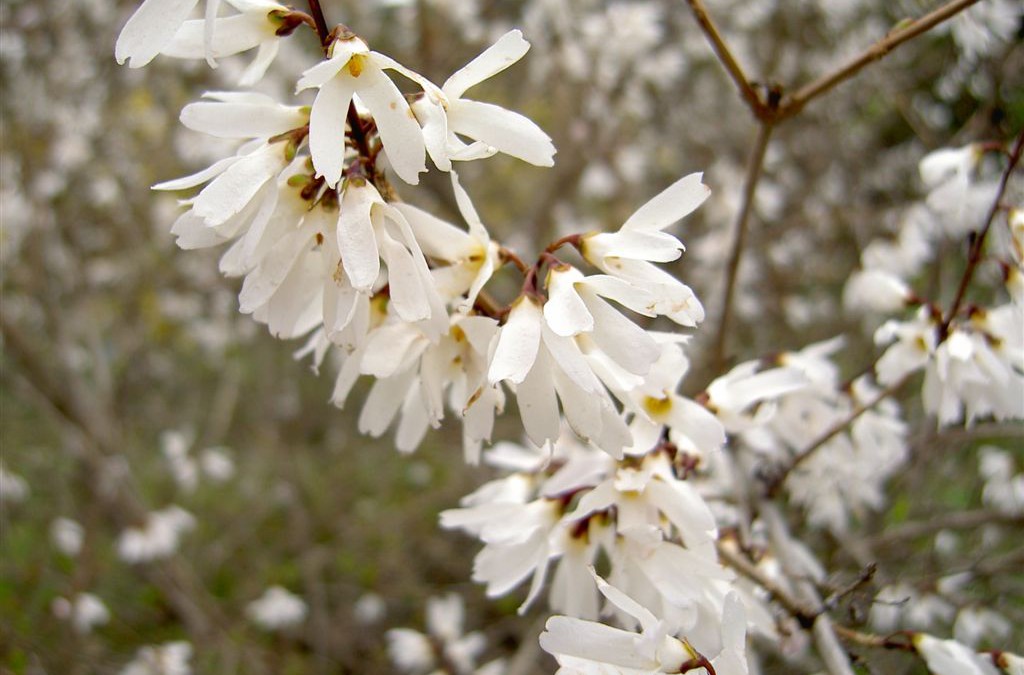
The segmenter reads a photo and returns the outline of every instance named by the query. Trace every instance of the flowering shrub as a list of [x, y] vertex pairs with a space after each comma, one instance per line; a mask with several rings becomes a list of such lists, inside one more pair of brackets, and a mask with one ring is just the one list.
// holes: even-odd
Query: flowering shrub
[[[305, 340], [294, 356], [334, 375], [332, 404], [362, 400], [355, 427], [410, 454], [456, 420], [465, 462], [499, 472], [439, 515], [441, 525], [480, 540], [471, 575], [491, 599], [517, 593], [517, 614], [544, 615], [511, 639], [517, 652], [492, 660], [485, 632], [466, 630], [462, 599], [453, 594], [427, 602], [427, 633], [396, 627], [386, 632], [386, 652], [403, 673], [551, 673], [553, 656], [563, 674], [826, 672], [838, 675], [906, 651], [933, 672], [1020, 673], [1021, 658], [1011, 652], [1015, 606], [996, 600], [1019, 555], [1003, 537], [1019, 525], [1024, 497], [1010, 448], [1024, 418], [1024, 221], [1019, 165], [1024, 145], [1020, 115], [973, 143], [922, 152], [882, 170], [877, 190], [916, 163], [923, 188], [890, 213], [891, 231], [861, 227], [857, 269], [832, 277], [833, 296], [816, 295], [817, 247], [863, 217], [845, 198], [841, 169], [826, 167], [822, 200], [796, 205], [810, 179], [781, 168], [774, 144], [804, 111], [882, 56], [919, 36], [951, 31], [939, 48], [961, 54], [935, 85], [942, 91], [972, 91], [971, 63], [1012, 61], [1009, 23], [1023, 19], [1009, 2], [955, 0], [876, 35], [881, 13], [865, 2], [826, 14], [836, 30], [856, 24], [877, 40], [793, 90], [752, 80], [741, 65], [760, 53], [756, 24], [775, 10], [737, 5], [733, 37], [700, 0], [689, 0], [689, 11], [656, 3], [526, 2], [510, 30], [476, 3], [417, 2], [421, 52], [429, 53], [430, 16], [491, 42], [436, 85], [437, 62], [418, 71], [371, 47], [357, 24], [332, 26], [317, 0], [302, 9], [262, 0], [207, 0], [198, 19], [196, 0], [144, 0], [119, 31], [115, 59], [133, 70], [174, 57], [227, 70], [233, 56], [256, 50], [247, 66], [228, 75], [243, 89], [210, 91], [181, 109], [181, 124], [201, 135], [208, 168], [152, 186], [180, 198], [170, 231], [181, 250], [219, 249], [219, 272], [241, 280], [237, 308], [278, 338]], [[117, 459], [120, 421], [53, 377], [19, 323], [4, 319], [4, 338], [31, 388], [74, 430], [96, 499], [116, 516], [116, 556], [151, 578], [186, 640], [143, 645], [102, 672], [185, 673], [229, 666], [202, 638], [240, 616], [288, 648], [269, 654], [240, 650], [245, 672], [327, 672], [331, 658], [358, 666], [367, 647], [333, 637], [319, 557], [345, 541], [311, 533], [309, 510], [288, 486], [262, 497], [247, 483], [243, 456], [218, 444], [194, 451], [189, 433], [166, 430], [160, 439], [165, 470], [183, 499], [240, 485], [250, 503], [286, 504], [305, 541], [298, 584], [250, 584], [244, 602], [217, 603], [180, 550], [203, 526], [201, 508], [148, 510], [137, 497], [129, 464]], [[675, 89], [700, 49], [723, 66], [758, 128], [745, 171], [721, 186], [664, 151], [657, 109], [690, 105]], [[519, 169], [498, 155], [557, 172], [556, 146], [540, 123], [486, 99], [493, 83], [522, 72], [528, 59], [533, 80], [560, 81], [578, 94], [570, 118], [572, 177], [582, 201], [601, 202], [620, 191], [636, 197], [630, 206], [574, 210], [560, 181], [510, 205], [528, 212], [504, 217], [533, 229], [502, 236], [476, 186], [493, 164], [511, 186]], [[925, 523], [884, 521], [912, 491], [907, 476], [950, 428], [995, 445], [964, 448], [965, 466], [980, 465], [982, 509], [952, 511]], [[941, 566], [935, 582], [903, 585], [898, 562], [879, 572], [878, 540], [935, 536], [938, 555], [961, 547], [956, 530], [985, 526], [980, 556], [965, 569]], [[121, 620], [82, 577], [52, 602], [52, 614], [83, 638]], [[64, 515], [50, 526], [54, 546], [66, 560], [82, 560], [96, 548], [85, 525]], [[216, 370], [236, 339], [254, 340], [236, 318], [225, 318], [226, 331], [189, 327]], [[721, 286], [679, 279], [685, 244], [673, 232], [697, 217], [716, 223], [732, 211], [733, 229], [713, 225], [684, 256], [694, 277], [724, 275]], [[762, 231], [756, 260], [748, 261], [758, 220], [782, 220], [803, 207], [815, 231], [788, 230], [778, 242]], [[0, 468], [0, 495], [7, 504], [32, 499], [28, 482]], [[245, 530], [223, 533], [221, 564], [245, 545]], [[672, 51], [670, 14], [697, 40]], [[224, 393], [229, 410], [248, 395], [237, 376]], [[787, 289], [772, 276], [780, 268], [804, 267]], [[380, 622], [382, 612], [365, 610], [354, 617], [365, 626]], [[293, 46], [315, 36], [321, 59]], [[779, 76], [804, 74], [780, 56]], [[317, 654], [316, 666], [291, 658], [304, 650]], [[534, 32], [543, 58], [527, 59]], [[988, 595], [963, 592], [971, 583], [988, 585]], [[284, 78], [287, 96], [268, 94]], [[771, 328], [772, 314], [793, 331]], [[952, 626], [952, 640], [930, 634]]]

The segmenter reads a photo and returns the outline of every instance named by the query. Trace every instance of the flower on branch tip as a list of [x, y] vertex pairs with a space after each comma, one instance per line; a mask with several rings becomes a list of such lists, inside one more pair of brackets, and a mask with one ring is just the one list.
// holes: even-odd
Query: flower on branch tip
[[690, 288], [671, 275], [655, 267], [652, 262], [664, 263], [678, 259], [684, 249], [682, 243], [674, 236], [664, 232], [666, 228], [695, 210], [710, 196], [710, 189], [702, 183], [702, 173], [693, 173], [677, 181], [642, 206], [615, 233], [593, 233], [583, 236], [580, 248], [585, 259], [609, 275], [616, 277], [650, 294], [651, 300], [644, 313], [650, 315], [663, 315], [682, 325], [692, 327], [704, 319], [704, 309]]
[[184, 59], [207, 59], [211, 66], [215, 65], [214, 59], [230, 56], [254, 49], [258, 50], [255, 58], [245, 70], [239, 80], [240, 86], [251, 86], [259, 81], [278, 54], [282, 35], [278, 32], [281, 27], [280, 17], [287, 15], [291, 10], [286, 6], [270, 0], [224, 0], [239, 12], [229, 16], [185, 21], [175, 33], [172, 40], [159, 52], [167, 56]]
[[[452, 160], [465, 161], [483, 158], [501, 152], [538, 166], [553, 166], [554, 147], [549, 137], [531, 120], [520, 114], [492, 104], [461, 98], [468, 89], [512, 66], [524, 56], [531, 46], [518, 29], [505, 34], [494, 44], [450, 77], [440, 89], [428, 82], [420, 81], [425, 93], [413, 103], [413, 109], [422, 125], [427, 149], [436, 166], [443, 171], [450, 171]], [[467, 145], [459, 136], [470, 138], [476, 141]]]
[[387, 56], [370, 50], [364, 41], [354, 36], [332, 41], [328, 58], [305, 71], [297, 85], [297, 91], [313, 88], [318, 89], [310, 115], [309, 146], [317, 176], [323, 176], [330, 187], [337, 186], [344, 168], [346, 125], [350, 103], [355, 99], [372, 114], [384, 150], [394, 170], [402, 180], [410, 184], [418, 184], [418, 173], [426, 171], [423, 133], [404, 95], [385, 73], [386, 69], [397, 71], [418, 81], [422, 79]]

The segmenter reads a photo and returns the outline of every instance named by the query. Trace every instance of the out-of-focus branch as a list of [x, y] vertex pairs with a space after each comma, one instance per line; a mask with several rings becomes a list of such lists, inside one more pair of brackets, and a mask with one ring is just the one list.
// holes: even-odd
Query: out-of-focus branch
[[768, 577], [742, 555], [719, 540], [716, 544], [717, 551], [720, 558], [727, 566], [754, 582], [767, 592], [771, 598], [780, 605], [802, 625], [810, 626], [813, 622], [818, 613], [817, 609], [808, 607], [793, 597], [784, 589], [774, 581]]
[[792, 471], [812, 456], [816, 451], [845, 430], [862, 415], [875, 407], [884, 400], [897, 393], [914, 373], [909, 373], [879, 393], [871, 400], [863, 404], [858, 405], [843, 419], [824, 432], [802, 450], [796, 453], [788, 463], [773, 470], [766, 472], [766, 494], [770, 497], [775, 495]]
[[[113, 422], [81, 392], [73, 378], [57, 378], [23, 332], [0, 312], [0, 330], [3, 336], [5, 354], [17, 363], [25, 381], [46, 405], [48, 410], [79, 437], [85, 450], [82, 457], [91, 475], [98, 475], [104, 470], [107, 458], [115, 454], [114, 450], [120, 446]], [[207, 638], [218, 620], [216, 609], [205, 597], [192, 569], [176, 556], [159, 563], [141, 568], [143, 574], [158, 588], [196, 641]], [[122, 527], [143, 521], [147, 512], [129, 486], [124, 485], [118, 490], [97, 496], [116, 525]]]
[[701, 28], [711, 45], [718, 59], [734, 82], [739, 90], [741, 95], [754, 115], [760, 119], [765, 113], [767, 108], [722, 37], [716, 25], [707, 10], [703, 0], [686, 0]]
[[930, 517], [926, 520], [907, 522], [891, 528], [869, 539], [869, 544], [874, 547], [883, 546], [902, 541], [930, 535], [945, 529], [971, 529], [990, 524], [1000, 524], [1019, 527], [1024, 525], [1024, 516], [1013, 516], [989, 509], [977, 509], [977, 510], [953, 512]]
[[978, 2], [978, 0], [953, 0], [939, 8], [892, 31], [858, 55], [835, 70], [798, 89], [794, 94], [784, 97], [776, 113], [776, 119], [780, 121], [798, 114], [809, 102], [859, 73], [864, 67], [882, 58], [902, 44], [926, 32]]
[[[761, 515], [766, 524], [773, 550], [787, 572], [793, 580], [795, 589], [799, 596], [796, 600], [803, 604], [817, 607], [822, 605], [822, 600], [813, 583], [805, 578], [799, 571], [800, 566], [793, 556], [794, 547], [791, 535], [783, 517], [776, 504], [767, 501], [762, 504]], [[827, 613], [820, 613], [815, 617], [811, 630], [818, 651], [829, 675], [854, 675], [847, 653], [838, 640], [833, 623]]]
[[726, 345], [729, 331], [733, 300], [738, 277], [738, 271], [744, 250], [747, 231], [755, 194], [761, 175], [767, 148], [771, 137], [773, 126], [769, 121], [763, 121], [760, 125], [754, 147], [749, 160], [744, 186], [743, 199], [736, 221], [730, 255], [726, 270], [725, 287], [724, 296], [715, 335], [712, 357], [714, 375], [720, 373], [726, 362]]
[[981, 262], [983, 249], [988, 233], [999, 209], [1011, 175], [1015, 170], [1020, 160], [1024, 146], [1024, 130], [1018, 137], [1011, 152], [1008, 164], [1001, 177], [997, 191], [980, 232], [974, 236], [968, 258], [968, 262], [962, 277], [955, 297], [939, 329], [939, 341], [944, 340], [948, 335], [949, 326], [958, 313], [977, 266]]

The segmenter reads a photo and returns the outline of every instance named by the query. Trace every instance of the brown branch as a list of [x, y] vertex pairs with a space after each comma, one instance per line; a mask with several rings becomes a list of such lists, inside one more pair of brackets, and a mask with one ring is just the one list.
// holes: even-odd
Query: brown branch
[[781, 120], [797, 115], [809, 102], [857, 74], [866, 66], [882, 58], [902, 44], [926, 32], [976, 3], [979, 0], [953, 0], [939, 8], [892, 31], [869, 47], [860, 54], [833, 71], [802, 87], [793, 94], [785, 97], [778, 109], [776, 119]]
[[726, 270], [725, 289], [719, 321], [716, 331], [711, 361], [713, 365], [714, 374], [720, 373], [726, 362], [725, 354], [731, 316], [733, 299], [738, 277], [738, 271], [743, 253], [749, 221], [757, 186], [761, 176], [764, 160], [773, 129], [772, 122], [762, 121], [748, 165], [744, 188], [743, 198], [736, 222], [730, 257]]
[[885, 636], [860, 632], [835, 623], [834, 628], [836, 634], [846, 641], [857, 645], [901, 651], [915, 652], [910, 633], [900, 632]]
[[998, 189], [980, 232], [974, 236], [969, 253], [968, 262], [958, 288], [957, 293], [939, 329], [939, 342], [944, 341], [948, 337], [949, 327], [959, 311], [969, 285], [977, 267], [981, 261], [983, 248], [989, 231], [999, 209], [1011, 175], [1017, 167], [1024, 149], [1024, 130], [1018, 137], [1012, 150], [1008, 164], [1002, 175]]
[[308, 0], [308, 4], [316, 27], [317, 33], [320, 39], [322, 47], [326, 55], [330, 42], [330, 34], [323, 11], [318, 0]]
[[788, 612], [803, 627], [808, 628], [812, 624], [819, 611], [808, 607], [794, 598], [784, 589], [766, 575], [742, 555], [728, 547], [720, 539], [716, 544], [718, 555], [726, 565], [755, 583], [767, 592], [769, 596]]
[[705, 6], [703, 0], [687, 0], [690, 7], [697, 21], [712, 47], [718, 59], [734, 82], [751, 111], [759, 119], [763, 119], [768, 108], [751, 84], [749, 79], [725, 42]]
[[797, 467], [808, 459], [819, 449], [845, 430], [862, 415], [875, 407], [884, 400], [898, 392], [914, 373], [909, 373], [878, 394], [871, 400], [863, 404], [856, 405], [848, 415], [820, 435], [805, 448], [794, 455], [786, 465], [764, 471], [766, 483], [765, 492], [768, 497], [773, 497], [785, 482], [788, 477]]

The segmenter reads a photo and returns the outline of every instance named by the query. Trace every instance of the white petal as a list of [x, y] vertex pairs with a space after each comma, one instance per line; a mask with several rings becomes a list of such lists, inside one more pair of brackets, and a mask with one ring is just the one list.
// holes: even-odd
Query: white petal
[[498, 341], [488, 373], [488, 380], [492, 385], [505, 379], [517, 384], [522, 382], [533, 365], [539, 349], [541, 336], [542, 312], [536, 300], [527, 296], [522, 296], [514, 302], [505, 325], [501, 327], [498, 337]]
[[188, 128], [222, 138], [266, 138], [280, 134], [302, 126], [307, 122], [306, 115], [297, 107], [288, 107], [276, 104], [272, 105], [243, 103], [198, 102], [187, 105], [181, 112], [180, 121]]
[[[541, 648], [554, 655], [572, 656], [591, 662], [605, 663], [628, 668], [633, 668], [643, 672], [655, 672], [659, 665], [655, 660], [646, 658], [636, 653], [636, 643], [639, 638], [637, 634], [602, 624], [569, 617], [555, 616], [547, 620], [545, 632], [539, 637]], [[586, 671], [589, 672], [616, 672], [609, 668], [607, 671]]]
[[647, 332], [617, 311], [587, 288], [582, 295], [582, 299], [594, 319], [594, 330], [591, 337], [600, 349], [629, 372], [639, 375], [645, 375], [650, 371], [651, 365], [661, 356], [661, 348]]
[[567, 337], [594, 330], [594, 319], [583, 300], [576, 291], [574, 284], [584, 278], [581, 272], [573, 267], [567, 266], [552, 266], [549, 270], [546, 283], [548, 298], [544, 305], [544, 316], [547, 324], [555, 334]]
[[516, 396], [520, 414], [526, 434], [535, 445], [542, 446], [548, 441], [555, 441], [560, 434], [560, 419], [555, 387], [551, 371], [552, 366], [545, 349], [541, 348], [537, 353], [536, 362], [523, 380], [516, 388]]
[[281, 41], [278, 39], [271, 39], [260, 43], [256, 56], [250, 64], [246, 68], [239, 80], [239, 86], [248, 87], [253, 86], [261, 80], [279, 52]]
[[596, 255], [601, 257], [610, 256], [664, 263], [673, 261], [679, 258], [684, 248], [680, 241], [673, 236], [663, 232], [629, 231], [624, 230], [616, 233], [603, 233], [587, 236], [584, 245], [591, 256]]
[[442, 106], [430, 100], [425, 96], [412, 103], [412, 108], [421, 126], [427, 152], [439, 170], [447, 172], [451, 170], [451, 162], [448, 155], [447, 142], [449, 136], [446, 113]]
[[241, 312], [248, 314], [267, 303], [284, 281], [294, 265], [301, 252], [312, 243], [312, 232], [308, 238], [297, 235], [281, 240], [267, 255], [258, 268], [246, 276], [239, 298]]
[[[207, 22], [202, 19], [185, 21], [175, 33], [173, 38], [160, 52], [167, 56], [184, 59], [221, 58], [253, 49], [268, 40], [277, 40], [273, 33], [273, 26], [265, 16], [261, 17], [252, 15], [235, 15], [230, 17], [218, 19], [216, 23], [216, 31], [211, 42], [207, 43]], [[211, 4], [208, 0], [207, 7]]]
[[445, 94], [452, 99], [457, 99], [469, 88], [503, 71], [521, 59], [530, 48], [530, 44], [522, 36], [521, 30], [512, 30], [505, 34], [491, 46], [462, 68], [455, 72], [445, 83], [442, 88]]
[[420, 355], [427, 344], [420, 333], [407, 323], [391, 323], [375, 330], [367, 342], [360, 365], [361, 372], [379, 378], [390, 377]]
[[284, 156], [281, 146], [275, 144], [257, 151], [233, 164], [225, 171], [202, 190], [193, 202], [193, 211], [211, 226], [222, 224], [245, 207], [267, 182], [271, 180], [285, 168]]
[[147, 65], [173, 38], [175, 33], [197, 4], [198, 0], [145, 0], [128, 21], [120, 32], [115, 47], [115, 56], [118, 63], [123, 64], [127, 59], [131, 68], [137, 68]]
[[357, 82], [357, 95], [370, 111], [376, 123], [382, 144], [393, 169], [406, 182], [414, 185], [419, 182], [418, 173], [426, 171], [425, 156], [425, 145], [423, 133], [403, 94], [381, 69], [370, 61], [365, 66]]
[[425, 289], [417, 272], [414, 258], [406, 248], [391, 238], [381, 239], [380, 252], [387, 266], [389, 289], [392, 305], [399, 316], [405, 321], [415, 322], [431, 317], [431, 311]]
[[151, 189], [158, 190], [166, 190], [170, 191], [179, 190], [190, 188], [207, 182], [224, 172], [230, 166], [242, 159], [241, 157], [230, 157], [218, 161], [209, 167], [193, 174], [180, 178], [162, 182], [154, 185]]
[[537, 166], [553, 166], [555, 150], [550, 138], [530, 119], [520, 114], [491, 104], [463, 99], [451, 103], [448, 113], [448, 123], [451, 131], [485, 143], [504, 153]]
[[380, 260], [372, 221], [373, 207], [379, 198], [375, 189], [347, 184], [344, 191], [337, 227], [337, 239], [346, 274], [355, 288], [365, 292], [370, 291], [377, 279], [380, 269]]
[[351, 57], [357, 53], [365, 53], [369, 50], [362, 41], [358, 39], [335, 41], [332, 45], [330, 58], [319, 63], [306, 70], [297, 83], [296, 92], [315, 87], [321, 87], [340, 73], [341, 69], [346, 66]]
[[330, 187], [335, 187], [340, 179], [344, 166], [346, 117], [355, 86], [355, 79], [345, 74], [340, 74], [323, 84], [313, 103], [310, 116], [310, 127], [308, 141], [313, 163], [318, 175], [323, 176]]
[[359, 431], [377, 437], [384, 433], [395, 417], [403, 402], [414, 377], [414, 373], [412, 369], [408, 371], [390, 378], [380, 379], [375, 382], [368, 395], [359, 417], [358, 426]]
[[702, 173], [693, 173], [677, 181], [639, 208], [622, 226], [622, 230], [659, 231], [686, 216], [700, 206], [710, 195], [710, 189], [702, 183]]

